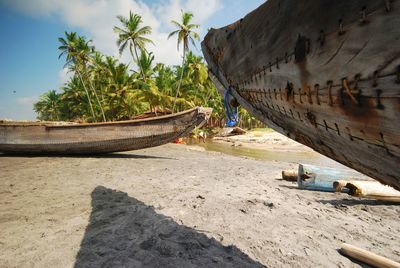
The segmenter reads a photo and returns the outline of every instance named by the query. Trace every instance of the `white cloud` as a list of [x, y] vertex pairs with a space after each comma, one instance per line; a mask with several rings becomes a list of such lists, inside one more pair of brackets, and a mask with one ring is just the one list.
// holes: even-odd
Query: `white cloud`
[[[161, 0], [158, 3], [150, 5], [140, 0], [37, 0], [33, 1], [19, 0], [5, 0], [6, 3], [19, 10], [34, 16], [59, 16], [68, 26], [78, 27], [88, 34], [88, 37], [92, 39], [97, 49], [109, 55], [118, 55], [118, 50], [116, 44], [116, 35], [113, 31], [113, 26], [120, 24], [115, 16], [119, 15], [128, 16], [130, 10], [134, 13], [140, 14], [143, 18], [144, 24], [153, 27], [153, 32], [150, 38], [154, 41], [155, 46], [149, 45], [148, 49], [154, 52], [156, 61], [171, 64], [180, 64], [180, 57], [176, 47], [176, 40], [172, 37], [169, 41], [167, 37], [169, 33], [173, 28], [170, 24], [171, 19], [180, 20], [181, 10], [189, 11], [194, 14], [194, 23], [202, 24], [213, 14], [222, 7], [221, 0]], [[120, 60], [127, 62], [131, 58], [127, 52]]]
[[33, 96], [29, 97], [22, 97], [16, 98], [16, 103], [20, 105], [27, 106], [28, 106], [32, 107], [34, 103], [38, 101], [39, 98], [36, 96]]
[[33, 120], [37, 117], [33, 109], [33, 104], [39, 100], [39, 96], [22, 96], [20, 97], [13, 97], [10, 99], [0, 99], [0, 119], [13, 120]]
[[73, 75], [72, 72], [69, 71], [68, 68], [65, 68], [61, 69], [58, 73], [59, 83], [60, 85], [64, 85], [65, 83], [69, 81], [69, 80], [72, 76]]
[[195, 0], [189, 0], [188, 2], [187, 0], [184, 10], [192, 11], [195, 16], [196, 20], [197, 20], [202, 23], [206, 21], [211, 15], [217, 11], [222, 8], [222, 4], [220, 1], [212, 0], [201, 0], [203, 1]]

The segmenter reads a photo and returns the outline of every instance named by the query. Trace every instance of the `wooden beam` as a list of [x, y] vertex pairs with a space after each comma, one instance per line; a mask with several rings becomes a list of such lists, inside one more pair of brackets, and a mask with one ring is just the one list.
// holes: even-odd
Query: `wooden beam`
[[400, 263], [391, 260], [368, 251], [349, 244], [344, 243], [341, 247], [340, 252], [345, 255], [354, 259], [375, 267], [388, 268], [400, 268]]

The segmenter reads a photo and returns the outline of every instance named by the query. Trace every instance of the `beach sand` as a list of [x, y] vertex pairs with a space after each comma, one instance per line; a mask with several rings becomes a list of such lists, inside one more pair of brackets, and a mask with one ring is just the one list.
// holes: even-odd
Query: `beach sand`
[[260, 131], [256, 130], [250, 131], [242, 135], [236, 135], [224, 137], [215, 137], [212, 141], [219, 143], [229, 143], [234, 146], [240, 146], [248, 148], [276, 151], [281, 152], [281, 151], [290, 152], [315, 152], [310, 148], [305, 146], [281, 134], [270, 129], [265, 129], [268, 131]]
[[354, 198], [345, 194], [301, 191], [293, 183], [280, 180], [282, 170], [296, 168], [295, 164], [282, 161], [263, 161], [205, 151], [201, 146], [169, 145], [144, 150], [93, 157], [22, 157], [0, 156], [0, 267], [217, 267], [359, 267], [353, 262], [339, 254], [337, 250], [344, 241], [400, 262], [400, 206], [377, 201]]

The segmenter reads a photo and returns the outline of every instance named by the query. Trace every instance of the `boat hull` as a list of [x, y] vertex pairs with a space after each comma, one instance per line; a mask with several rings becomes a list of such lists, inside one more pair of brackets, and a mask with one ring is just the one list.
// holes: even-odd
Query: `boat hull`
[[21, 154], [25, 153], [42, 154], [96, 154], [135, 150], [162, 145], [172, 141], [189, 133], [196, 127], [207, 121], [211, 112], [209, 109], [195, 108], [190, 110], [175, 114], [147, 119], [105, 123], [83, 124], [74, 124], [58, 125], [50, 123], [37, 123], [25, 124], [8, 123], [0, 124], [0, 152]]
[[400, 119], [400, 1], [380, 1], [362, 0], [350, 1], [342, 0], [336, 1], [318, 0], [302, 1], [290, 0], [286, 1], [270, 0], [238, 22], [220, 29], [212, 29], [205, 38], [202, 44], [203, 52], [210, 68], [211, 76], [221, 92], [230, 87], [233, 94], [240, 104], [255, 116], [279, 132], [345, 165], [355, 169], [384, 183], [400, 189]]

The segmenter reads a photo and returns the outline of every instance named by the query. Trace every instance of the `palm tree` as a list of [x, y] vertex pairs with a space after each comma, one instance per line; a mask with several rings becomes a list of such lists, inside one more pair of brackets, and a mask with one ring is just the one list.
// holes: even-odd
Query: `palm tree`
[[141, 53], [139, 60], [140, 66], [142, 66], [142, 70], [145, 78], [144, 77], [144, 82], [147, 82], [148, 79], [146, 78], [150, 78], [154, 74], [154, 70], [152, 66], [154, 60], [154, 56], [152, 52], [148, 53], [147, 52], [142, 50]]
[[[224, 109], [222, 99], [208, 75], [206, 64], [201, 56], [197, 56], [189, 50], [189, 46], [194, 44], [199, 35], [193, 30], [200, 26], [190, 23], [193, 17], [192, 13], [182, 12], [182, 22], [171, 21], [178, 28], [168, 36], [177, 36], [177, 44], [178, 50], [182, 55], [182, 65], [176, 66], [168, 66], [154, 61], [153, 53], [148, 53], [145, 49], [145, 45], [152, 41], [145, 36], [151, 32], [151, 27], [141, 27], [141, 17], [130, 13], [128, 18], [118, 17], [124, 27], [114, 29], [119, 35], [118, 45], [121, 53], [128, 48], [134, 61], [138, 67], [136, 72], [129, 71], [129, 65], [121, 63], [113, 57], [108, 57], [94, 50], [94, 46], [84, 37], [72, 32], [66, 32], [64, 38], [59, 38], [60, 44], [59, 49], [61, 53], [59, 57], [66, 56], [66, 65], [73, 74], [69, 81], [60, 88], [61, 93], [51, 91], [42, 96], [34, 107], [41, 119], [50, 120], [94, 121], [100, 118], [100, 108], [104, 120], [124, 120], [149, 110], [157, 112], [159, 108], [163, 109], [172, 108], [173, 112], [195, 106], [208, 106], [214, 109], [212, 120], [219, 122], [224, 118]], [[253, 125], [254, 119], [244, 113], [241, 119], [242, 124]]]
[[94, 76], [89, 72], [88, 71], [87, 64], [89, 61], [93, 62], [92, 57], [95, 52], [94, 47], [90, 45], [91, 40], [87, 41], [86, 41], [85, 37], [81, 36], [78, 36], [78, 41], [77, 39], [78, 47], [78, 62], [81, 67], [91, 89], [94, 94], [102, 114], [103, 120], [105, 122], [107, 121], [105, 115], [102, 103], [100, 101], [96, 90], [93, 85], [92, 80], [95, 80], [90, 75]]
[[154, 69], [155, 75], [155, 82], [157, 86], [163, 93], [163, 94], [171, 96], [173, 95], [173, 90], [172, 90], [175, 78], [175, 76], [174, 72], [172, 68], [162, 63], [157, 63]]
[[69, 33], [65, 32], [66, 39], [61, 37], [58, 39], [61, 44], [58, 49], [61, 51], [59, 58], [65, 55], [66, 57], [66, 63], [65, 65], [71, 67], [69, 68], [76, 71], [81, 81], [85, 91], [93, 118], [95, 121], [95, 115], [91, 99], [89, 93], [85, 84], [81, 73], [79, 64], [81, 63], [82, 56], [81, 52], [82, 48], [82, 41], [84, 40], [78, 38], [76, 33], [74, 32]]
[[88, 71], [91, 77], [91, 81], [93, 81], [92, 86], [94, 83], [94, 88], [98, 89], [98, 90], [100, 94], [103, 105], [103, 114], [105, 109], [104, 105], [105, 101], [104, 96], [104, 87], [107, 83], [106, 79], [106, 75], [107, 73], [104, 66], [105, 65], [104, 60], [104, 56], [101, 52], [95, 51], [93, 55], [90, 58], [91, 66], [90, 64], [89, 69]]
[[182, 22], [180, 23], [174, 20], [170, 22], [178, 28], [178, 29], [170, 33], [168, 37], [169, 38], [175, 35], [178, 35], [177, 41], [177, 45], [178, 51], [181, 44], [182, 44], [183, 48], [182, 62], [181, 69], [181, 73], [178, 85], [174, 102], [172, 112], [174, 112], [177, 98], [178, 97], [183, 77], [185, 56], [189, 49], [189, 41], [195, 46], [195, 39], [198, 40], [200, 39], [199, 34], [193, 31], [193, 29], [199, 28], [199, 24], [192, 24], [190, 23], [193, 17], [193, 14], [189, 12], [182, 12], [182, 16], [181, 18]]
[[62, 109], [61, 108], [62, 117], [69, 121], [79, 119], [84, 119], [85, 115], [90, 113], [89, 108], [87, 96], [83, 86], [82, 81], [76, 73], [75, 75], [71, 77], [69, 81], [63, 85], [61, 89], [62, 91], [60, 98]]
[[[86, 37], [77, 35], [73, 32], [69, 33], [66, 32], [67, 41], [63, 38], [59, 38], [61, 45], [58, 49], [62, 51], [59, 57], [59, 59], [62, 55], [66, 55], [67, 61], [66, 65], [69, 65], [72, 70], [77, 71], [78, 75], [82, 81], [82, 84], [86, 87], [84, 82], [84, 78], [86, 78], [91, 90], [95, 96], [103, 117], [103, 121], [106, 121], [105, 114], [97, 93], [95, 89], [87, 71], [87, 63], [91, 60], [91, 56], [94, 51], [94, 47], [90, 45], [91, 41], [92, 40], [86, 41]], [[92, 107], [91, 109], [93, 117], [95, 117], [93, 108], [91, 101], [89, 103]]]
[[[154, 44], [153, 41], [144, 36], [151, 34], [152, 30], [150, 26], [141, 27], [142, 19], [141, 15], [133, 14], [130, 10], [129, 14], [129, 18], [121, 16], [117, 16], [117, 17], [122, 25], [122, 28], [115, 26], [113, 31], [118, 34], [117, 46], [118, 44], [120, 54], [122, 54], [129, 44], [129, 50], [133, 59], [138, 65], [140, 69], [143, 79], [145, 79], [145, 75], [142, 67], [139, 61], [138, 50], [146, 51], [145, 45], [148, 43]], [[134, 57], [133, 51], [136, 55]]]
[[202, 57], [194, 55], [191, 51], [187, 55], [187, 66], [189, 75], [195, 83], [195, 84], [199, 85], [203, 85], [208, 78], [208, 71], [207, 67], [203, 62], [203, 61]]
[[34, 110], [39, 114], [38, 118], [42, 120], [48, 120], [52, 121], [59, 120], [59, 110], [60, 96], [55, 90], [51, 90], [47, 92], [40, 96], [40, 100], [34, 104]]
[[140, 111], [143, 106], [140, 102], [142, 100], [138, 91], [138, 81], [135, 81], [134, 76], [129, 75], [128, 70], [128, 65], [119, 62], [113, 57], [108, 56], [105, 58], [104, 67], [106, 72], [105, 75], [107, 80], [106, 95], [110, 112], [113, 119], [121, 120], [122, 119], [128, 119], [136, 113]]

